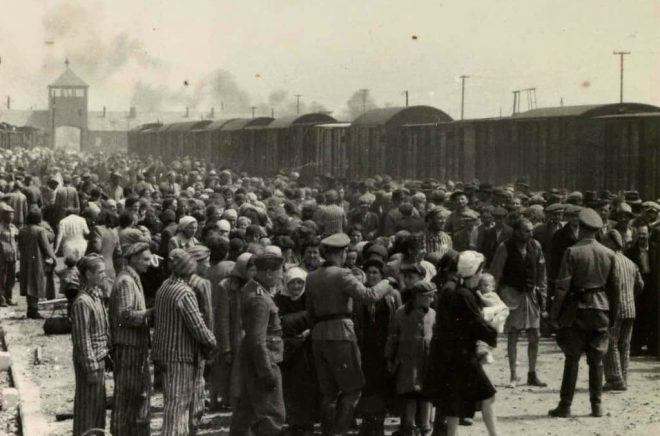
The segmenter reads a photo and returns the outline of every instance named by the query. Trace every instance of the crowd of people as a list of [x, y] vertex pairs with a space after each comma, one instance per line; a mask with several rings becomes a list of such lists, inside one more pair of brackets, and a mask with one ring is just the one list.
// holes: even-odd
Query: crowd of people
[[111, 370], [115, 382], [110, 433], [118, 435], [147, 435], [150, 431], [150, 398], [154, 388], [164, 391], [163, 435], [195, 434], [205, 410], [232, 410], [230, 435], [275, 435], [285, 431], [292, 436], [311, 435], [319, 422], [324, 435], [344, 435], [360, 420], [361, 436], [383, 436], [385, 416], [400, 416], [400, 436], [454, 434], [480, 410], [489, 434], [496, 435], [495, 389], [482, 366], [492, 363], [498, 332], [506, 336], [511, 389], [523, 382], [518, 373], [518, 341], [526, 332], [528, 360], [526, 385], [544, 387], [550, 374], [538, 373], [539, 338], [554, 336], [566, 356], [559, 405], [549, 412], [554, 417], [570, 416], [581, 354], [588, 356], [591, 415], [602, 416], [602, 390], [626, 390], [629, 355], [658, 352], [658, 291], [660, 267], [660, 203], [642, 200], [637, 192], [569, 192], [559, 189], [534, 193], [524, 181], [498, 187], [479, 182], [397, 181], [385, 176], [347, 182], [321, 176], [304, 180], [295, 172], [255, 178], [186, 158], [166, 164], [157, 158], [18, 149], [0, 151], [0, 306], [17, 305], [13, 290], [17, 277], [21, 295], [27, 298], [27, 318], [40, 319], [39, 299], [68, 298], [76, 385], [73, 431], [78, 436], [93, 428], [105, 428], [105, 376]]

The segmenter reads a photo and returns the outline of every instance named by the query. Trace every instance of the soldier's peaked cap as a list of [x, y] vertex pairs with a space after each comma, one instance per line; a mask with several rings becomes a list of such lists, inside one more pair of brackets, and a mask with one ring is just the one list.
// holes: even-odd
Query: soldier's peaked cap
[[555, 203], [546, 207], [545, 211], [549, 213], [555, 213], [562, 212], [566, 209], [565, 205], [564, 205], [560, 203]]
[[343, 233], [336, 233], [323, 239], [321, 242], [322, 245], [333, 248], [345, 248], [350, 244], [350, 240], [349, 236]]
[[258, 270], [274, 270], [278, 269], [282, 267], [284, 261], [283, 257], [276, 254], [272, 252], [266, 252], [256, 256], [254, 262], [255, 265]]
[[602, 219], [598, 213], [594, 210], [590, 208], [585, 208], [581, 210], [578, 216], [581, 224], [586, 227], [596, 230], [603, 228], [603, 223]]

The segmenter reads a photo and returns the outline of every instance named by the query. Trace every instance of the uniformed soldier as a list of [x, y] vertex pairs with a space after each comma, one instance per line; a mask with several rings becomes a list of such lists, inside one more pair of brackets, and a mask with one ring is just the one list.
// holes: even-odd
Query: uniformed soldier
[[343, 268], [350, 239], [346, 234], [338, 233], [321, 240], [326, 261], [319, 269], [308, 274], [306, 286], [308, 314], [314, 325], [311, 333], [315, 363], [322, 396], [322, 430], [324, 434], [344, 435], [348, 430], [365, 381], [361, 366], [361, 360], [352, 319], [353, 307], [353, 298], [367, 303], [377, 301], [393, 292], [389, 280], [382, 280], [372, 287], [367, 288], [354, 277], [349, 269]]
[[595, 240], [596, 232], [603, 226], [602, 218], [592, 209], [586, 208], [579, 212], [580, 241], [568, 248], [563, 258], [556, 284], [556, 298], [552, 310], [552, 322], [558, 330], [557, 341], [565, 356], [565, 363], [558, 407], [548, 413], [554, 417], [569, 417], [578, 374], [579, 360], [582, 353], [586, 353], [589, 367], [589, 386], [592, 416], [599, 417], [603, 414], [601, 403], [603, 372], [603, 358], [607, 350], [608, 342], [608, 328], [614, 325], [618, 315], [619, 295], [619, 280], [615, 268], [615, 253]]
[[277, 286], [282, 280], [284, 258], [274, 253], [265, 253], [255, 257], [256, 276], [243, 287], [241, 301], [242, 321], [245, 334], [240, 347], [241, 371], [241, 381], [240, 396], [232, 418], [230, 436], [245, 436], [250, 429], [256, 436], [280, 434], [285, 422], [285, 411], [281, 373], [278, 365], [283, 359], [283, 348], [282, 331], [278, 310], [273, 298]]

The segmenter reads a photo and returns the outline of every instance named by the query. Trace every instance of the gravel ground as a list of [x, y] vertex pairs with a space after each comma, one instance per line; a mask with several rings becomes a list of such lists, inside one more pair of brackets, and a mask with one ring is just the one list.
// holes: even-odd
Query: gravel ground
[[[513, 389], [507, 388], [508, 374], [506, 359], [505, 340], [500, 337], [500, 346], [494, 351], [495, 363], [485, 367], [498, 390], [497, 399], [498, 429], [500, 435], [560, 436], [571, 435], [660, 435], [660, 362], [649, 357], [633, 358], [630, 369], [629, 391], [604, 394], [605, 417], [598, 419], [589, 416], [590, 410], [587, 385], [587, 367], [584, 358], [581, 363], [578, 387], [573, 407], [574, 417], [567, 419], [553, 419], [547, 416], [548, 410], [556, 406], [564, 357], [552, 339], [542, 339], [539, 361], [539, 376], [550, 385], [546, 388], [534, 388], [523, 386]], [[0, 314], [17, 369], [25, 373], [39, 388], [39, 400], [48, 425], [48, 434], [55, 435], [69, 434], [72, 424], [70, 419], [58, 422], [55, 415], [71, 413], [73, 406], [74, 383], [71, 359], [71, 341], [69, 336], [44, 336], [42, 326], [43, 322], [23, 319], [24, 307], [0, 309]], [[229, 414], [205, 414], [200, 435], [223, 435], [227, 433], [230, 420]], [[152, 401], [152, 434], [158, 435], [162, 421], [162, 395], [157, 392]], [[470, 436], [487, 434], [478, 415], [472, 427], [461, 427], [460, 434]], [[520, 375], [526, 374], [526, 354], [524, 341], [519, 347]], [[43, 360], [39, 365], [34, 365], [34, 350], [37, 346], [43, 349]], [[388, 419], [388, 433], [396, 429], [397, 419]], [[108, 395], [112, 392], [112, 380], [109, 374], [107, 388]]]
[[[17, 408], [13, 408], [9, 409], [0, 409], [0, 435], [21, 435], [19, 427], [18, 413]], [[12, 387], [12, 383], [10, 375], [8, 371], [2, 371], [0, 374], [0, 390], [8, 387]]]

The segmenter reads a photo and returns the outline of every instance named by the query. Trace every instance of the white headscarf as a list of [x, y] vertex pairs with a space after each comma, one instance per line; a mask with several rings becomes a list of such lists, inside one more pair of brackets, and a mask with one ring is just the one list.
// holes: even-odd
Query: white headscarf
[[307, 272], [299, 267], [293, 267], [286, 271], [285, 280], [285, 285], [282, 294], [288, 297], [294, 301], [298, 300], [305, 292], [305, 286], [302, 291], [299, 295], [294, 297], [289, 293], [288, 286], [289, 282], [295, 279], [300, 279], [304, 281], [306, 280]]

